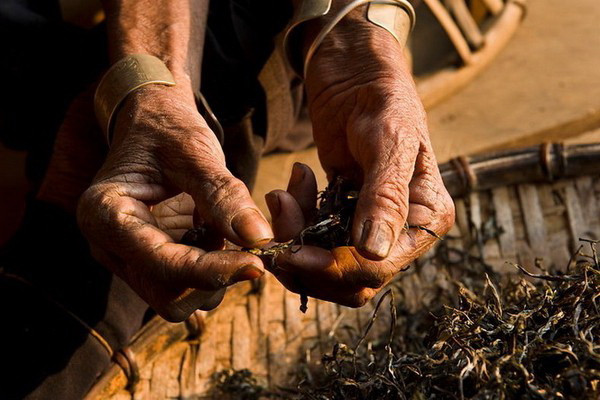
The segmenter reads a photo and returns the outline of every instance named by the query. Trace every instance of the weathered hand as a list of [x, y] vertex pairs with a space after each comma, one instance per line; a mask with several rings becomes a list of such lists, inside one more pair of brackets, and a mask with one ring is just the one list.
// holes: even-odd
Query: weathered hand
[[[352, 307], [361, 307], [398, 273], [433, 244], [436, 238], [424, 231], [417, 228], [401, 230], [388, 256], [382, 260], [375, 260], [365, 257], [355, 247], [349, 246], [337, 247], [331, 250], [307, 245], [297, 246], [277, 257], [273, 271], [277, 278], [291, 291]], [[307, 165], [295, 164], [287, 191], [275, 190], [266, 195], [267, 204], [272, 215], [276, 242], [284, 242], [298, 238], [304, 228], [314, 223], [317, 197], [316, 180], [312, 171]], [[446, 219], [435, 219], [439, 198], [426, 196], [422, 198], [415, 196], [419, 199], [414, 204], [412, 197], [410, 201], [407, 223], [412, 226], [426, 226], [434, 232], [444, 233], [449, 223]]]
[[192, 95], [183, 88], [155, 86], [141, 89], [128, 98], [116, 121], [114, 142], [106, 160], [91, 186], [83, 195], [79, 203], [78, 220], [95, 257], [123, 279], [162, 316], [173, 321], [180, 321], [197, 309], [211, 309], [219, 304], [227, 286], [240, 281], [258, 278], [263, 274], [263, 265], [259, 258], [251, 254], [214, 247], [214, 238], [202, 249], [175, 243], [184, 230], [191, 227], [190, 201], [181, 192], [189, 193], [195, 204], [198, 220], [218, 236], [241, 246], [259, 246], [274, 237], [270, 227], [252, 200], [246, 187], [227, 170], [223, 153], [216, 137], [196, 110]]
[[[405, 224], [423, 226], [441, 236], [448, 231], [454, 220], [453, 203], [442, 182], [429, 139], [426, 117], [400, 46], [390, 33], [366, 21], [363, 10], [358, 10], [340, 23], [323, 42], [309, 66], [306, 79], [306, 87], [314, 137], [321, 163], [330, 180], [337, 176], [349, 178], [361, 189], [351, 231], [353, 247], [341, 247], [330, 251], [304, 245], [298, 253], [288, 253], [277, 260], [285, 271], [278, 276], [290, 290], [305, 292], [309, 295], [351, 306], [361, 306], [398, 272], [432, 245], [436, 238], [420, 229], [405, 229]], [[304, 167], [297, 167], [293, 176], [305, 175], [305, 189], [299, 189], [292, 178], [288, 192], [278, 191], [268, 195], [268, 203], [274, 216], [274, 227], [277, 240], [290, 239], [299, 233], [307, 216], [305, 210], [314, 209], [316, 196], [300, 193], [309, 189], [314, 193], [311, 175]]]

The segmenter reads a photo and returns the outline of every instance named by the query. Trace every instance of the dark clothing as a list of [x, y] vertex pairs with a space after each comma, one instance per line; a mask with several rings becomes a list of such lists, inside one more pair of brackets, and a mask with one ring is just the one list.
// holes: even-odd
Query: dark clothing
[[[91, 30], [86, 30], [62, 22], [57, 1], [39, 0], [1, 0], [0, 5], [0, 75], [3, 79], [3, 89], [0, 95], [0, 140], [9, 147], [29, 151], [28, 175], [35, 185], [42, 179], [50, 157], [54, 138], [68, 106], [76, 95], [98, 80], [108, 65], [105, 27], [101, 25]], [[276, 0], [228, 0], [211, 2], [210, 7], [202, 70], [202, 92], [223, 126], [233, 137], [226, 138], [233, 143], [238, 143], [238, 135], [242, 136], [242, 143], [251, 145], [251, 152], [258, 153], [249, 158], [257, 162], [263, 149], [267, 131], [266, 96], [257, 76], [274, 49], [274, 36], [283, 29], [291, 15], [291, 2]], [[227, 157], [233, 173], [242, 171], [245, 182], [252, 181], [257, 166], [250, 167], [252, 173], [248, 173], [248, 161], [240, 159], [241, 152], [236, 152], [236, 157]], [[244, 118], [250, 118], [250, 124], [244, 122]], [[243, 168], [237, 166], [238, 161], [243, 164]]]
[[[23, 225], [6, 247], [0, 251], [0, 352], [0, 398], [78, 399], [84, 395], [110, 362], [108, 352], [89, 332], [84, 324], [94, 329], [116, 350], [123, 348], [143, 323], [148, 307], [128, 286], [94, 261], [72, 215], [31, 198]], [[97, 81], [107, 66], [105, 30], [102, 25], [88, 31], [62, 23], [57, 3], [45, 0], [1, 0], [0, 5], [0, 75], [5, 86], [0, 93], [0, 140], [10, 147], [29, 151], [28, 176], [35, 188], [41, 183], [51, 155], [55, 135], [69, 105], [76, 95]], [[260, 157], [267, 147], [276, 148], [278, 144], [268, 141], [267, 95], [257, 77], [274, 49], [274, 37], [285, 25], [291, 14], [290, 3], [279, 0], [220, 0], [211, 2], [204, 56], [202, 91], [225, 130], [223, 145], [229, 169], [249, 186], [253, 183]], [[281, 81], [287, 84], [290, 99], [289, 80], [285, 75]]]

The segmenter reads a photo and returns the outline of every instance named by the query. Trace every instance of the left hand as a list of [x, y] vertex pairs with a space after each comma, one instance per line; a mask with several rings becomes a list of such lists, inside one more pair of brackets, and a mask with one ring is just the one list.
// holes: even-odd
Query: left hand
[[[389, 32], [367, 22], [360, 10], [347, 17], [332, 31], [313, 58], [305, 80], [314, 137], [321, 163], [330, 180], [339, 175], [350, 179], [361, 189], [351, 231], [353, 247], [338, 247], [331, 251], [305, 245], [296, 253], [288, 252], [278, 258], [278, 277], [290, 290], [353, 307], [362, 306], [396, 274], [429, 248], [437, 239], [425, 231], [413, 228], [406, 230], [404, 225], [423, 226], [441, 236], [449, 230], [454, 220], [453, 202], [443, 184], [429, 138], [425, 112], [419, 99], [401, 47]], [[316, 186], [312, 172], [305, 166], [296, 166], [287, 192], [277, 191], [267, 194], [267, 202], [273, 217], [276, 240], [281, 241], [292, 239], [309, 223], [316, 204]]]

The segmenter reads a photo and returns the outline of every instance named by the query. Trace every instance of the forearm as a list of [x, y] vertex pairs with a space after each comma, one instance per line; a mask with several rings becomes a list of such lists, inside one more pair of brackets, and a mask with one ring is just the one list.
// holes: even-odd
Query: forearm
[[114, 62], [128, 55], [144, 53], [156, 56], [164, 62], [172, 73], [179, 87], [184, 87], [191, 92], [195, 89], [199, 88], [200, 70], [208, 10], [208, 0], [158, 0], [148, 1], [126, 0], [102, 0], [107, 18], [107, 26], [110, 58]]

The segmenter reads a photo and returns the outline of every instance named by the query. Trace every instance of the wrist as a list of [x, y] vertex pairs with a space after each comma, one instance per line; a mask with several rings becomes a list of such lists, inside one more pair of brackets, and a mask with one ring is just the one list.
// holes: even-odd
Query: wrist
[[[117, 145], [127, 136], [133, 133], [142, 133], [144, 142], [151, 143], [156, 135], [168, 134], [170, 130], [164, 129], [165, 115], [172, 117], [174, 113], [178, 113], [182, 108], [191, 113], [196, 113], [196, 107], [193, 92], [185, 86], [174, 86], [150, 85], [141, 88], [129, 94], [123, 101], [121, 106], [115, 114], [111, 146]], [[144, 128], [140, 129], [140, 124], [143, 124]]]
[[108, 144], [111, 143], [115, 119], [118, 112], [122, 107], [125, 101], [147, 86], [160, 86], [173, 87], [178, 89], [159, 93], [178, 93], [182, 100], [193, 100], [193, 92], [188, 78], [183, 74], [179, 74], [180, 80], [179, 86], [172, 73], [162, 61], [156, 57], [146, 54], [135, 54], [121, 59], [110, 68], [103, 77], [98, 86], [94, 98], [95, 112], [101, 127], [104, 131]]
[[[361, 6], [339, 22], [324, 39], [319, 47], [312, 57], [306, 71], [305, 83], [309, 98], [333, 85], [339, 86], [335, 90], [342, 90], [341, 86], [355, 86], [373, 81], [377, 79], [395, 79], [401, 76], [411, 77], [410, 69], [407, 64], [403, 46], [387, 31], [369, 22], [366, 18], [366, 6]], [[304, 42], [304, 52], [320, 29], [320, 24], [314, 23], [305, 31]]]
[[409, 0], [299, 0], [294, 16], [286, 31], [284, 38], [284, 46], [288, 60], [293, 70], [301, 77], [305, 78], [313, 56], [324, 44], [333, 43], [340, 45], [337, 51], [343, 53], [346, 45], [351, 49], [356, 45], [360, 45], [361, 40], [380, 37], [384, 31], [398, 43], [392, 47], [403, 48], [410, 32], [414, 26], [416, 18], [414, 10]]

